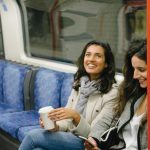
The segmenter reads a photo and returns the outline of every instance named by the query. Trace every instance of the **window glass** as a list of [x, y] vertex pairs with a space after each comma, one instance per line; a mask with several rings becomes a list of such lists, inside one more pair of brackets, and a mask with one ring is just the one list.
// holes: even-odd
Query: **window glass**
[[0, 17], [0, 58], [4, 58], [4, 50], [2, 36], [2, 32], [1, 19], [1, 15]]
[[108, 42], [110, 44], [116, 59], [116, 64], [117, 68], [121, 70], [123, 62], [124, 55], [131, 41], [135, 39], [141, 39], [145, 38], [146, 34], [146, 4], [145, 0], [105, 0], [24, 0], [23, 4], [25, 8], [26, 17], [28, 28], [28, 34], [25, 36], [28, 36], [29, 49], [31, 56], [73, 63], [76, 61], [82, 50], [84, 45], [88, 42], [92, 40], [100, 40]]

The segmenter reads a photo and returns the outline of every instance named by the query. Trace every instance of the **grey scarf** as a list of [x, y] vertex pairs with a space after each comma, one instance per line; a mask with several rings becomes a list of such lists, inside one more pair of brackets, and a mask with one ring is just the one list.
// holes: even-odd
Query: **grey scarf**
[[95, 93], [98, 93], [99, 92], [97, 86], [97, 80], [92, 80], [91, 82], [87, 76], [83, 76], [83, 78], [82, 76], [80, 80], [81, 84], [80, 91], [79, 99], [76, 106], [76, 110], [85, 117], [86, 109], [89, 96]]

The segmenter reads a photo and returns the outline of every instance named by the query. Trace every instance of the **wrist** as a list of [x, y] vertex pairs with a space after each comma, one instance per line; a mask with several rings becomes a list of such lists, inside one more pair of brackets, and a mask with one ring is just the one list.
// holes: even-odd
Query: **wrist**
[[79, 113], [76, 113], [73, 118], [73, 122], [75, 125], [76, 127], [79, 123], [81, 118]]

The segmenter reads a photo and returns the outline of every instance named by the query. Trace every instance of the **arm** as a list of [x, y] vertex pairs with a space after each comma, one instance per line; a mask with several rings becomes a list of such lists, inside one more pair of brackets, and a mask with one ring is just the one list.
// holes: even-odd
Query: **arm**
[[[89, 105], [88, 103], [87, 109], [88, 115], [92, 118], [90, 121], [81, 116], [80, 122], [79, 123], [77, 127], [72, 126], [71, 128], [70, 126], [70, 131], [71, 131], [76, 134], [86, 137], [88, 137], [89, 133], [91, 134], [92, 133], [92, 136], [97, 133], [98, 134], [96, 137], [96, 139], [98, 135], [103, 133], [104, 131], [108, 129], [111, 123], [114, 116], [114, 114], [113, 110], [114, 106], [117, 102], [118, 100], [117, 95], [118, 97], [118, 87], [113, 87], [111, 91], [108, 93], [103, 95], [102, 97], [100, 96], [95, 97], [95, 99], [94, 100], [92, 96], [90, 100], [89, 101]], [[97, 114], [97, 107], [99, 111]], [[96, 102], [94, 103], [93, 101], [97, 101], [97, 104]], [[92, 117], [93, 115], [93, 119]], [[90, 123], [91, 121], [91, 125]], [[92, 110], [89, 110], [90, 109]], [[92, 132], [91, 131], [92, 129]]]
[[118, 120], [113, 118], [115, 117], [114, 107], [118, 101], [118, 89], [113, 89], [108, 95], [106, 94], [103, 105], [102, 109], [98, 116], [96, 117], [92, 123], [91, 128], [92, 126], [89, 136], [94, 137], [99, 140], [103, 132], [107, 130], [111, 125], [116, 124], [114, 123]]
[[76, 99], [78, 92], [77, 92], [73, 89], [70, 96], [69, 97], [68, 102], [65, 108], [59, 108], [54, 110], [53, 114], [51, 114], [53, 113], [49, 114], [49, 118], [50, 118], [56, 121], [56, 123], [59, 127], [59, 130], [62, 131], [67, 131], [71, 123], [72, 125], [74, 122], [75, 127], [79, 122], [80, 121], [80, 117], [79, 113], [78, 113], [74, 110], [73, 109], [73, 108], [76, 103]]
[[48, 117], [52, 120], [57, 121], [59, 121], [67, 119], [72, 119], [73, 124], [76, 126], [79, 124], [80, 120], [80, 118], [81, 118], [79, 113], [71, 108], [66, 108], [60, 107], [62, 108], [55, 109], [49, 113]]

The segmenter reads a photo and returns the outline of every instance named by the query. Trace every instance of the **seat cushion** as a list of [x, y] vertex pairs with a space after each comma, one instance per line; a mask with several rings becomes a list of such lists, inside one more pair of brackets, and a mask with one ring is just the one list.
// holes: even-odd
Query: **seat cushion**
[[2, 103], [0, 103], [0, 114], [4, 113], [2, 114], [7, 113], [16, 112], [21, 111], [19, 109], [15, 108], [8, 104]]
[[35, 125], [37, 126], [28, 126], [19, 128], [17, 138], [18, 136], [19, 141], [22, 142], [22, 141], [27, 134], [32, 130], [39, 128], [41, 128], [40, 125]]
[[14, 137], [17, 138], [17, 136], [19, 128], [27, 126], [31, 126], [38, 125], [39, 123], [39, 116], [38, 112], [34, 111], [24, 111], [20, 112], [10, 113], [5, 114], [1, 114], [0, 117], [0, 128], [8, 133]]

